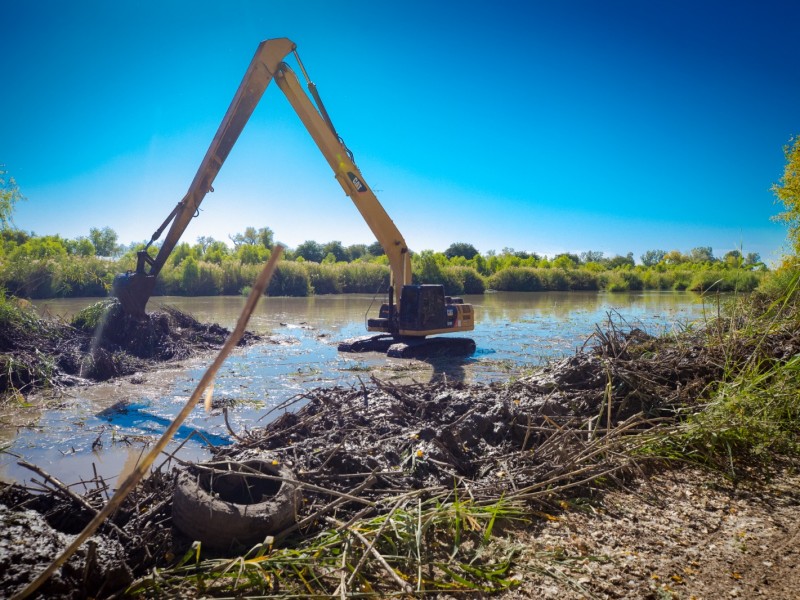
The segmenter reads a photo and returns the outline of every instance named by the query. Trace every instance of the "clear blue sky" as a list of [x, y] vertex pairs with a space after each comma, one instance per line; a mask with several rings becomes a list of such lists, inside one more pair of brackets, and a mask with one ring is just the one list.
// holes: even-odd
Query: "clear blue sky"
[[[783, 174], [783, 147], [800, 129], [800, 3], [680, 0], [514, 1], [188, 1], [133, 2], [4, 0], [0, 4], [2, 73], [0, 99], [0, 159], [29, 199], [16, 208], [16, 226], [38, 234], [87, 235], [90, 227], [113, 227], [123, 243], [146, 240], [185, 193], [260, 40], [276, 37], [291, 37], [362, 172], [414, 250], [443, 250], [455, 241], [471, 242], [482, 252], [510, 247], [546, 254], [599, 250], [609, 255], [710, 246], [718, 257], [736, 247], [773, 261], [785, 240], [785, 228], [769, 220], [779, 209], [769, 188]], [[278, 239], [292, 247], [306, 240], [370, 243], [374, 239], [277, 88], [270, 86], [183, 240], [193, 242], [202, 234], [224, 240], [248, 226], [270, 227]]]

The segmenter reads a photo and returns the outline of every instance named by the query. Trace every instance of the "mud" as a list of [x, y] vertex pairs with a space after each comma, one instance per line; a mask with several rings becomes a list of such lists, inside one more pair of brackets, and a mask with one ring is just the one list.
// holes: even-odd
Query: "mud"
[[[530, 376], [499, 384], [469, 385], [457, 382], [399, 385], [373, 379], [357, 386], [314, 389], [283, 404], [283, 413], [262, 429], [232, 432], [240, 442], [216, 452], [215, 460], [242, 461], [266, 455], [291, 468], [301, 482], [308, 485], [296, 520], [306, 524], [275, 539], [290, 546], [317, 532], [328, 513], [342, 523], [364, 513], [364, 502], [346, 501], [333, 504], [328, 489], [370, 502], [374, 513], [386, 496], [416, 489], [428, 499], [458, 488], [478, 502], [505, 498], [529, 505], [532, 518], [526, 527], [508, 531], [505, 543], [524, 547], [516, 567], [523, 596], [626, 598], [691, 597], [688, 572], [676, 572], [681, 559], [676, 549], [659, 546], [672, 557], [660, 568], [658, 553], [643, 554], [671, 530], [661, 522], [680, 523], [683, 516], [662, 499], [659, 510], [639, 510], [649, 471], [658, 480], [660, 469], [642, 467], [625, 452], [631, 437], [702, 402], [706, 391], [733, 362], [747, 361], [757, 349], [760, 358], [781, 360], [800, 351], [800, 334], [796, 325], [754, 342], [715, 344], [727, 332], [713, 329], [672, 338], [653, 338], [641, 331], [599, 330], [583, 350]], [[176, 472], [164, 469], [145, 480], [97, 537], [41, 591], [43, 597], [103, 597], [122, 592], [131, 581], [175, 562], [192, 544], [171, 527], [171, 504]], [[14, 574], [0, 582], [0, 595], [11, 595], [44, 569], [67, 539], [91, 519], [91, 510], [56, 485], [42, 482], [35, 494], [14, 484], [0, 492], [1, 515], [6, 524], [0, 534], [0, 570]], [[638, 552], [643, 561], [609, 585], [608, 580], [619, 562], [595, 560], [592, 547], [598, 555], [613, 550]], [[86, 503], [98, 508], [110, 492], [105, 482], [95, 479], [83, 483]], [[730, 573], [716, 587], [709, 573], [703, 577], [700, 598], [729, 594]], [[754, 531], [771, 517], [769, 498], [758, 505], [747, 505]], [[682, 536], [700, 561], [706, 539], [701, 528]], [[670, 489], [679, 497], [714, 477], [699, 474]], [[583, 565], [562, 577], [541, 575], [553, 570], [555, 564]], [[787, 524], [800, 514], [796, 499], [782, 504]], [[736, 547], [719, 552], [716, 561], [741, 559]], [[616, 533], [614, 513], [636, 523]], [[589, 507], [595, 518], [580, 518], [577, 507]], [[663, 587], [652, 575], [671, 578], [672, 587]], [[553, 533], [551, 523], [565, 523], [564, 532]], [[553, 504], [556, 497], [570, 497], [570, 503]], [[88, 592], [88, 572], [98, 584]], [[542, 568], [538, 562], [547, 552], [551, 560]], [[785, 542], [797, 546], [796, 530]], [[723, 501], [709, 492], [709, 505]], [[592, 566], [609, 563], [609, 569]]]
[[[0, 332], [0, 360], [5, 368], [0, 371], [0, 398], [10, 393], [24, 395], [41, 388], [53, 388], [101, 381], [150, 370], [164, 362], [182, 360], [201, 352], [221, 347], [230, 332], [216, 324], [202, 324], [191, 316], [169, 307], [150, 313], [143, 319], [136, 319], [124, 313], [118, 301], [112, 298], [95, 304], [81, 312], [69, 323], [57, 319], [37, 318], [23, 312], [23, 320], [11, 321]], [[259, 337], [249, 333], [243, 337], [241, 344], [251, 343]]]

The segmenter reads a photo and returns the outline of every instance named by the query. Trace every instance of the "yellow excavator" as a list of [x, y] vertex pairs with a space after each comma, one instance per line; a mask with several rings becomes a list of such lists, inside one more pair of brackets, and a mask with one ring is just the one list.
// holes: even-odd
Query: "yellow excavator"
[[[338, 182], [355, 205], [387, 255], [391, 274], [388, 301], [381, 306], [378, 318], [367, 318], [367, 330], [378, 334], [344, 342], [338, 346], [342, 352], [385, 351], [391, 356], [407, 357], [431, 353], [471, 354], [475, 349], [474, 341], [467, 338], [428, 338], [432, 335], [474, 330], [474, 308], [459, 298], [446, 296], [442, 284], [413, 284], [409, 251], [401, 234], [365, 181], [354, 161], [353, 156], [337, 133], [315, 86], [308, 76], [292, 41], [285, 38], [265, 40], [259, 46], [204, 158], [186, 194], [153, 235], [144, 250], [138, 252], [136, 270], [115, 276], [114, 293], [126, 313], [143, 318], [147, 303], [153, 292], [157, 276], [208, 192], [213, 191], [212, 183], [270, 82], [274, 79], [298, 115], [331, 167]], [[304, 91], [298, 77], [284, 61], [290, 53], [294, 54], [316, 106]], [[146, 251], [161, 235], [169, 224], [169, 231], [154, 258]]]

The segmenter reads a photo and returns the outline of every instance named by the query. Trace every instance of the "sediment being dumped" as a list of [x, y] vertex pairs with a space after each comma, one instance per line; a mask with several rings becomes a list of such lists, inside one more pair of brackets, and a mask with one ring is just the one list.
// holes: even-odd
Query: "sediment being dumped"
[[[84, 382], [101, 381], [150, 369], [153, 365], [168, 361], [184, 359], [203, 351], [219, 348], [230, 332], [216, 324], [202, 324], [192, 317], [171, 307], [164, 307], [147, 315], [143, 320], [126, 314], [117, 300], [112, 298], [94, 304], [77, 315], [69, 324], [57, 319], [41, 318], [30, 308], [15, 307], [15, 317], [8, 319], [0, 334], [0, 396], [13, 392], [24, 394], [45, 387], [57, 387]], [[258, 336], [248, 333], [242, 339], [243, 344], [252, 343]]]

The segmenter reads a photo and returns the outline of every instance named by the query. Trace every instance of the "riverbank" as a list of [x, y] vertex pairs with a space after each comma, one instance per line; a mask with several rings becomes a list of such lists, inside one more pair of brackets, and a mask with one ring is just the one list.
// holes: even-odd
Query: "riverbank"
[[[235, 432], [240, 443], [216, 453], [217, 461], [242, 462], [260, 456], [292, 469], [302, 490], [297, 526], [234, 560], [191, 548], [191, 542], [171, 527], [172, 462], [144, 483], [100, 535], [118, 542], [122, 552], [104, 574], [87, 549], [71, 575], [122, 587], [131, 581], [141, 595], [322, 594], [488, 594], [564, 597], [715, 597], [760, 591], [773, 598], [793, 589], [798, 498], [792, 486], [797, 465], [797, 360], [800, 338], [795, 310], [785, 303], [735, 310], [727, 317], [681, 335], [654, 338], [641, 331], [613, 328], [597, 333], [593, 345], [530, 376], [484, 386], [447, 382], [401, 385], [369, 379], [360, 386], [318, 389], [305, 395], [306, 405], [257, 430]], [[55, 485], [50, 522], [63, 527], [76, 502]], [[9, 487], [2, 496], [14, 515], [41, 502]], [[87, 481], [86, 503], [98, 507], [103, 500], [104, 481]], [[28, 564], [46, 564], [53, 554], [35, 559], [25, 550]], [[674, 468], [686, 463], [704, 466], [705, 471]], [[771, 543], [784, 544], [770, 562]], [[73, 532], [82, 525], [77, 516], [69, 524]]]

